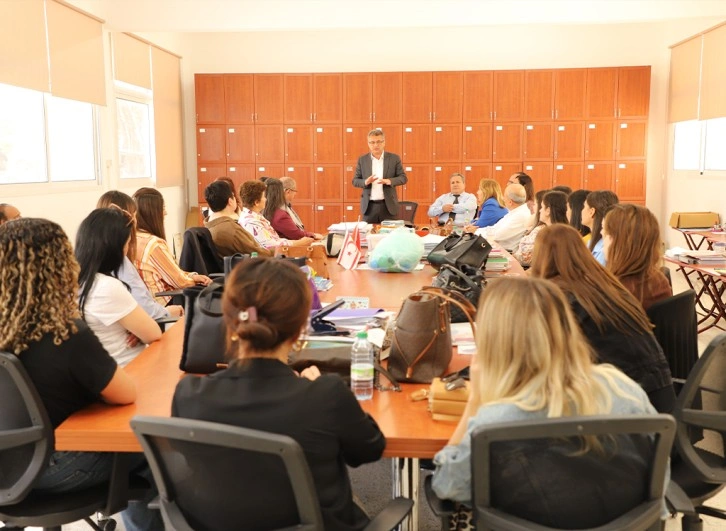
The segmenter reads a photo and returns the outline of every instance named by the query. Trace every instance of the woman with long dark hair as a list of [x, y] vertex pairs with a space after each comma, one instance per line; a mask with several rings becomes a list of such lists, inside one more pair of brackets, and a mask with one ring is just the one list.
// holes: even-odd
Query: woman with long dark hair
[[308, 237], [318, 240], [322, 240], [324, 235], [305, 230], [301, 220], [292, 207], [291, 202], [297, 192], [295, 180], [289, 177], [284, 177], [280, 179], [268, 179], [266, 191], [266, 204], [262, 215], [268, 219], [275, 230], [282, 238], [293, 240]]
[[580, 189], [569, 194], [567, 202], [567, 212], [566, 214], [568, 222], [581, 234], [585, 243], [588, 243], [590, 238], [590, 230], [587, 226], [582, 224], [582, 212], [586, 199], [590, 192], [589, 190]]
[[117, 208], [101, 208], [93, 211], [82, 222], [77, 233], [75, 255], [80, 267], [79, 280], [80, 291], [78, 299], [81, 315], [114, 359], [122, 366], [130, 362], [148, 344], [161, 338], [161, 328], [139, 305], [130, 293], [128, 286], [117, 278], [130, 243], [131, 230], [134, 220], [130, 214]]
[[587, 244], [592, 254], [599, 263], [604, 266], [606, 263], [606, 258], [603, 249], [604, 243], [602, 239], [602, 225], [604, 217], [614, 205], [618, 204], [619, 200], [617, 196], [614, 192], [607, 190], [593, 191], [588, 194], [582, 209], [581, 220], [582, 224], [587, 226], [591, 232], [591, 238]]
[[529, 266], [531, 262], [535, 241], [540, 231], [546, 226], [556, 223], [566, 223], [566, 203], [567, 197], [565, 193], [559, 191], [543, 190], [536, 193], [537, 212], [533, 228], [526, 234], [521, 239], [517, 249], [511, 254], [524, 266]]

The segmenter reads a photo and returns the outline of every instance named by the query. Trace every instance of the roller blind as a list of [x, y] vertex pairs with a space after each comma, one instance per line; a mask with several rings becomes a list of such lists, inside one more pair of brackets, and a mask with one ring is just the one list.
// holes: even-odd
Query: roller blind
[[148, 89], [152, 89], [151, 74], [151, 47], [146, 43], [126, 34], [120, 33], [114, 33], [112, 38], [113, 46], [113, 61], [114, 79], [120, 81]]
[[102, 36], [102, 21], [53, 0], [48, 0], [46, 4], [48, 43], [48, 53], [50, 60], [51, 93], [55, 96], [102, 105], [106, 105], [104, 58]]
[[21, 1], [3, 2], [0, 20], [0, 83], [8, 84], [45, 92], [49, 92], [49, 75], [45, 20], [44, 0], [25, 0]]
[[180, 75], [180, 59], [176, 56], [152, 45], [151, 54], [156, 155], [156, 187], [179, 186], [184, 184], [181, 88]]
[[699, 98], [701, 63], [702, 38], [700, 35], [671, 48], [670, 80], [669, 89], [669, 122], [678, 122], [699, 119]]
[[726, 24], [704, 33], [703, 40], [701, 95], [700, 120], [706, 120], [716, 118], [726, 117]]

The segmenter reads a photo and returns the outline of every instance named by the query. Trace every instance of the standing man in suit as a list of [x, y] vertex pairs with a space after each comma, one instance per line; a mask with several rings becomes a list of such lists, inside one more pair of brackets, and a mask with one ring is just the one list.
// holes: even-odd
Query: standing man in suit
[[369, 223], [379, 223], [385, 220], [394, 219], [398, 212], [398, 201], [395, 186], [407, 184], [407, 178], [398, 155], [391, 153], [384, 153], [385, 136], [382, 130], [374, 129], [368, 133], [368, 142], [370, 153], [362, 156], [358, 159], [355, 175], [352, 182], [353, 186], [363, 189], [361, 200], [361, 213], [365, 222]]

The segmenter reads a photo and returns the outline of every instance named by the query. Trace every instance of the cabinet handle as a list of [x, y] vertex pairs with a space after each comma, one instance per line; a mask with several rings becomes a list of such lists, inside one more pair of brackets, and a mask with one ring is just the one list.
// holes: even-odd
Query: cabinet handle
[[313, 113], [313, 120], [316, 121], [317, 121], [317, 114], [315, 113]]
[[311, 111], [310, 116], [310, 122], [313, 122], [313, 114]]
[[555, 110], [555, 119], [558, 119], [558, 110]]
[[436, 112], [434, 112], [433, 115], [433, 120], [435, 123], [436, 119]]
[[374, 111], [372, 115], [373, 117], [373, 122], [377, 121], [376, 120], [376, 114]]
[[490, 121], [493, 120], [493, 111], [490, 111]]
[[497, 117], [497, 112], [495, 109], [494, 114], [494, 119], [498, 118]]
[[255, 120], [255, 113], [251, 113], [251, 121], [254, 122]]
[[369, 121], [372, 122], [373, 120], [373, 114], [371, 111], [369, 114]]
[[431, 123], [432, 119], [432, 113], [430, 110], [429, 115], [429, 120]]

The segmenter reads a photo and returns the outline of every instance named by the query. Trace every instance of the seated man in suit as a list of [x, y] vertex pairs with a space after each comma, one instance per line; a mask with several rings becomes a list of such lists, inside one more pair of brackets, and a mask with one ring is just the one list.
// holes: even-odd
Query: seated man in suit
[[20, 211], [15, 207], [11, 205], [3, 203], [4, 204], [0, 204], [0, 225], [13, 220], [21, 218]]
[[257, 252], [259, 256], [272, 256], [271, 252], [258, 244], [254, 237], [237, 223], [236, 209], [237, 205], [234, 192], [226, 181], [219, 180], [211, 183], [205, 188], [204, 194], [211, 211], [208, 218], [204, 223], [209, 230], [220, 257], [230, 256], [236, 253], [248, 254], [252, 252]]
[[453, 173], [450, 178], [450, 192], [442, 195], [438, 197], [428, 210], [428, 217], [437, 217], [439, 225], [443, 225], [450, 220], [457, 225], [466, 225], [473, 219], [477, 206], [477, 199], [475, 195], [470, 193], [465, 192], [465, 177], [459, 173]]
[[384, 153], [385, 136], [382, 130], [374, 129], [368, 133], [368, 142], [370, 153], [360, 157], [357, 163], [355, 174], [352, 182], [353, 186], [363, 189], [360, 203], [363, 220], [369, 223], [379, 223], [384, 220], [395, 219], [398, 212], [398, 201], [395, 187], [406, 184], [407, 178], [398, 155], [391, 153]]
[[507, 186], [504, 192], [504, 205], [510, 211], [494, 225], [480, 229], [474, 225], [465, 226], [465, 232], [475, 232], [490, 241], [496, 242], [503, 248], [509, 251], [516, 249], [522, 237], [530, 226], [531, 216], [527, 201], [525, 188], [521, 185], [515, 183]]

